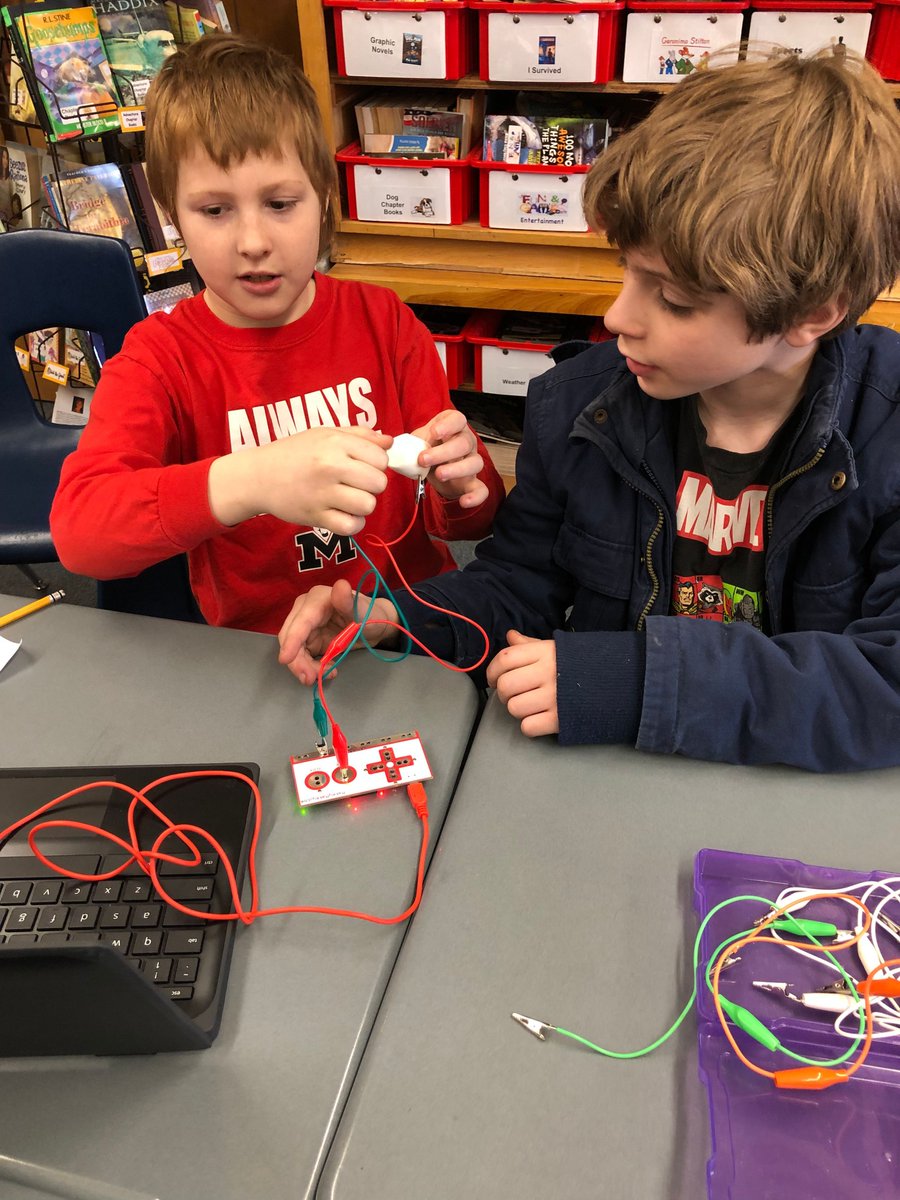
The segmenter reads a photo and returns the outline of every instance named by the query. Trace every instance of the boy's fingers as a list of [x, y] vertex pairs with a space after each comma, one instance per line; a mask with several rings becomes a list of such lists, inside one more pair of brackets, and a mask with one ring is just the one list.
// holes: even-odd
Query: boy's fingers
[[487, 498], [489, 493], [486, 485], [476, 477], [459, 498], [459, 503], [462, 508], [475, 508], [482, 504]]
[[370, 429], [364, 426], [349, 426], [345, 427], [341, 427], [343, 431], [353, 436], [372, 443], [382, 448], [386, 449], [393, 443], [393, 437], [380, 431]]
[[531, 642], [539, 641], [542, 639], [533, 638], [522, 634], [518, 631], [514, 629], [510, 629], [507, 634], [507, 642], [509, 646], [519, 645]]

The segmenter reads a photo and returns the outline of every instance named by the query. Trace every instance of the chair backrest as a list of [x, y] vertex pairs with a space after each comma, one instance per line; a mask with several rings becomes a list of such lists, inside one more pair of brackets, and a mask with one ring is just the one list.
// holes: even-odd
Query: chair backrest
[[56, 326], [88, 330], [101, 336], [107, 358], [118, 352], [130, 327], [147, 315], [130, 249], [124, 241], [96, 235], [47, 230], [21, 230], [0, 235], [0, 563], [43, 563], [57, 560], [49, 530], [49, 513], [63, 460], [76, 446], [80, 429], [52, 424], [42, 417], [30, 394], [14, 351], [15, 340], [28, 332]]

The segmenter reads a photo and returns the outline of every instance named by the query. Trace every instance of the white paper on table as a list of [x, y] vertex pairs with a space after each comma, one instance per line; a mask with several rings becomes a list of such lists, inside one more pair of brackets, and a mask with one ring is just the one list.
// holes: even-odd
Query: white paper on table
[[0, 671], [2, 671], [12, 658], [21, 646], [21, 641], [15, 642], [9, 639], [0, 636]]

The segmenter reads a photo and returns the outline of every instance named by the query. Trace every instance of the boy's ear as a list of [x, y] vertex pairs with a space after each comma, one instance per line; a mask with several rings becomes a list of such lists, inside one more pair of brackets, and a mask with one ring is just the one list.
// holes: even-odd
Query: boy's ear
[[806, 347], [823, 337], [844, 320], [848, 311], [848, 306], [843, 296], [837, 296], [820, 305], [794, 323], [784, 336], [789, 345], [799, 348]]

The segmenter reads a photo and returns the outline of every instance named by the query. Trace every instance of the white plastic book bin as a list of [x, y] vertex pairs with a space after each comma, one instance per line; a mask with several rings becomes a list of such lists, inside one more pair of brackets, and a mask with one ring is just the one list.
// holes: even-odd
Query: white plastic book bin
[[618, 63], [620, 44], [620, 14], [625, 2], [589, 3], [504, 3], [491, 0], [472, 0], [472, 8], [479, 13], [480, 75], [483, 80], [526, 82], [534, 86], [544, 83], [583, 83], [606, 82], [614, 76]]
[[336, 53], [339, 74], [344, 76], [393, 79], [456, 80], [470, 71], [471, 42], [466, 7], [458, 0], [378, 0], [373, 4], [359, 3], [354, 0], [322, 0], [333, 9]]
[[643, 0], [632, 0], [627, 11], [624, 60], [622, 77], [625, 82], [677, 83], [695, 71], [705, 69], [709, 56], [727, 48], [734, 53], [722, 54], [717, 59], [717, 66], [737, 61], [746, 1], [736, 3], [682, 3], [677, 0], [669, 0], [656, 4]]
[[749, 35], [751, 41], [756, 40], [789, 48], [795, 53], [810, 55], [825, 49], [844, 46], [860, 55], [865, 55], [871, 26], [873, 5], [865, 3], [830, 3], [826, 0], [789, 0], [781, 5], [767, 0], [758, 0], [752, 4]]
[[338, 153], [335, 159], [345, 167], [349, 216], [351, 220], [439, 225], [455, 225], [467, 220], [471, 205], [471, 169], [469, 159], [428, 160], [379, 158], [360, 153], [358, 144], [354, 143]]
[[[474, 368], [475, 390], [502, 395], [525, 396], [531, 380], [553, 367], [554, 363], [547, 344], [502, 340], [497, 336], [504, 314], [498, 311], [484, 311], [467, 327], [466, 338], [474, 347]], [[599, 341], [606, 337], [602, 319], [597, 318], [589, 335], [590, 341]]]
[[522, 164], [489, 163], [478, 161], [474, 164], [480, 173], [480, 218], [482, 226], [501, 229], [557, 230], [582, 233], [588, 229], [582, 206], [582, 189], [589, 166], [577, 165], [561, 171], [556, 167]]

